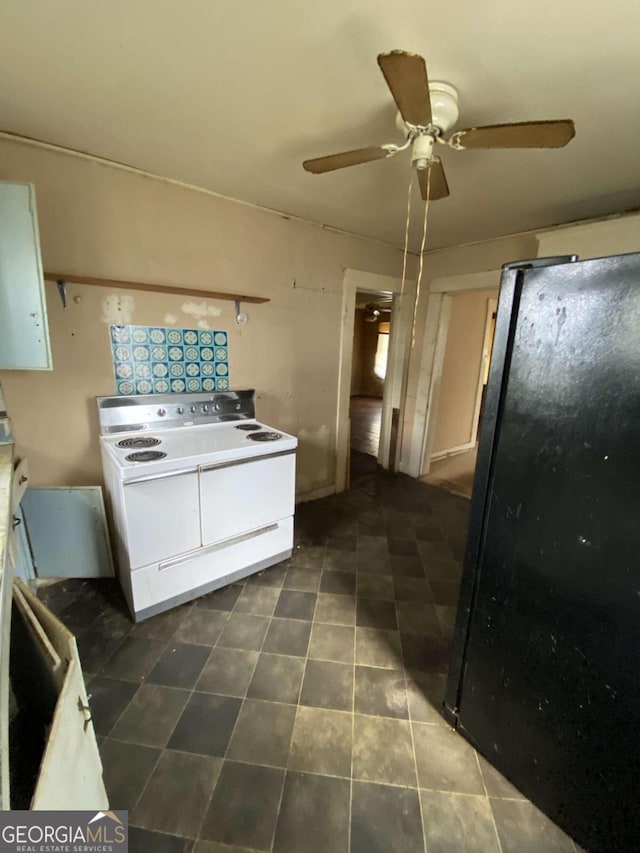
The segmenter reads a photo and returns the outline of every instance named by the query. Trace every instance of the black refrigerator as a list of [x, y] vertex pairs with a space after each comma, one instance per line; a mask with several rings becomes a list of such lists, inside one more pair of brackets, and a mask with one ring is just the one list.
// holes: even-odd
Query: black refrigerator
[[572, 258], [541, 259], [503, 267], [494, 345], [480, 437], [460, 598], [445, 705], [447, 718], [488, 760], [587, 851], [640, 851], [640, 253], [579, 262]]

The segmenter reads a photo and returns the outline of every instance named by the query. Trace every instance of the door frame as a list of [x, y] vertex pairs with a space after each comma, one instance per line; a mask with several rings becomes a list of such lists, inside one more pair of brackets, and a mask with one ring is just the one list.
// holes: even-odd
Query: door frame
[[453, 295], [460, 292], [495, 289], [500, 287], [501, 269], [494, 269], [470, 274], [437, 277], [432, 280], [428, 298], [423, 347], [421, 357], [409, 457], [406, 473], [416, 478], [429, 473], [435, 436], [436, 418], [439, 399], [445, 350]]
[[[392, 340], [389, 341], [389, 352], [383, 400], [383, 408], [378, 459], [386, 468], [389, 464], [389, 447], [391, 436], [390, 424], [391, 420], [390, 408], [392, 399], [398, 396], [394, 393], [397, 374], [399, 373], [401, 383], [408, 357], [408, 333], [402, 335], [402, 331], [409, 321], [409, 312], [398, 311], [398, 297], [401, 292], [403, 281], [399, 278], [347, 268], [344, 272], [342, 298], [336, 431], [336, 453], [335, 492], [343, 492], [347, 485], [347, 463], [349, 446], [349, 416], [356, 296], [357, 291], [377, 293], [388, 292], [393, 293], [392, 324], [396, 325], [393, 352], [391, 350]], [[414, 293], [415, 281], [405, 280], [405, 296]], [[399, 358], [403, 363], [403, 371], [390, 370]], [[403, 422], [404, 399], [401, 399], [399, 424]], [[401, 441], [399, 435], [396, 444], [396, 462], [400, 452]], [[395, 341], [404, 339], [404, 346], [397, 346]]]

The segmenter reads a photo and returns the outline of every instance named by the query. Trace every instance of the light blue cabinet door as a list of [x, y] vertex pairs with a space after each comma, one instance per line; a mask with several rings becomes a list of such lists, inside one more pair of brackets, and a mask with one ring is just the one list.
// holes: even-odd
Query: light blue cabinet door
[[113, 576], [114, 572], [106, 518], [101, 487], [27, 487], [21, 503], [37, 578], [52, 578], [73, 577], [84, 578]]
[[32, 184], [0, 182], [0, 369], [53, 369], [50, 348], [34, 188]]

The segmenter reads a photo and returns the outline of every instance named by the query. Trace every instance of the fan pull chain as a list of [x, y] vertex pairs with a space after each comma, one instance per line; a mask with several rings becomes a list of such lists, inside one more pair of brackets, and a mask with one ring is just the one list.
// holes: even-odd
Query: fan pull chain
[[412, 325], [412, 338], [411, 349], [413, 350], [415, 345], [416, 323], [423, 267], [424, 252], [426, 241], [431, 180], [431, 175], [432, 163], [428, 165], [427, 186], [423, 224], [423, 231], [420, 252], [418, 278], [417, 276]]
[[410, 173], [410, 178], [408, 186], [407, 205], [407, 212], [405, 230], [405, 237], [403, 255], [403, 265], [400, 296], [401, 298], [404, 294], [405, 286], [409, 236], [409, 231], [411, 211], [411, 201], [413, 181], [413, 168]]

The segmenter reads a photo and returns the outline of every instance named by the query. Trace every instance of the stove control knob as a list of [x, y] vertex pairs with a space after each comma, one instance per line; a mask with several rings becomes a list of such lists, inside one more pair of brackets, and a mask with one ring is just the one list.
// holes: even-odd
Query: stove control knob
[[195, 414], [197, 410], [195, 405], [191, 405], [190, 408], [190, 412], [191, 414]]
[[204, 404], [203, 406], [202, 404], [202, 411], [203, 413], [207, 413], [209, 410], [209, 409], [208, 405]]
[[166, 410], [162, 408], [159, 408], [157, 412], [158, 416], [163, 417], [166, 415]]
[[241, 407], [241, 403], [239, 402], [238, 401], [235, 405], [235, 409], [236, 411], [240, 411]]
[[184, 407], [180, 406], [179, 405], [176, 409], [176, 413], [179, 415], [185, 414], [184, 413]]
[[214, 409], [216, 412], [220, 411], [220, 405], [217, 401], [214, 405]]

